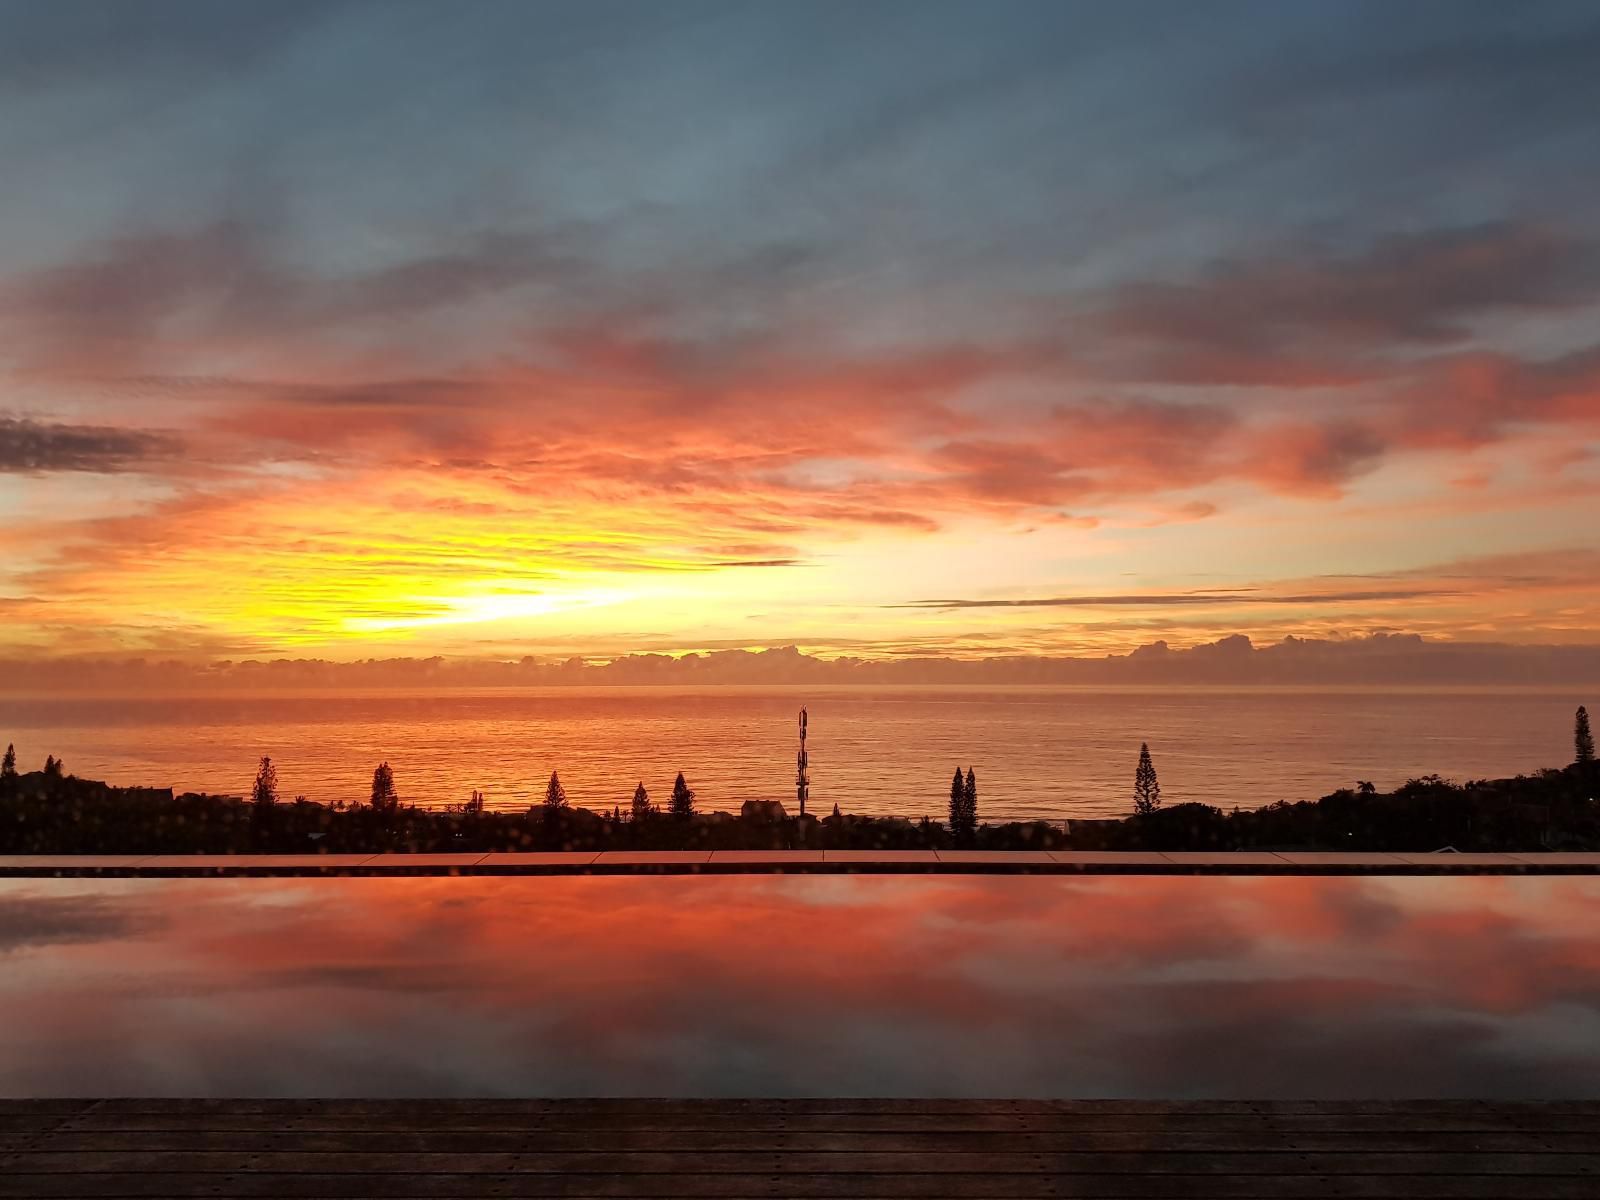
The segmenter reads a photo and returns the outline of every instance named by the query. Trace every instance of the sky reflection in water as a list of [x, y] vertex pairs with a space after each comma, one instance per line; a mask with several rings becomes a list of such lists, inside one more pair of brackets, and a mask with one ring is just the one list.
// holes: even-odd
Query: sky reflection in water
[[1091, 878], [734, 876], [701, 878], [0, 881], [0, 1095], [740, 1095], [1366, 1097], [1409, 1096], [1600, 1097], [1600, 881], [1580, 878]]

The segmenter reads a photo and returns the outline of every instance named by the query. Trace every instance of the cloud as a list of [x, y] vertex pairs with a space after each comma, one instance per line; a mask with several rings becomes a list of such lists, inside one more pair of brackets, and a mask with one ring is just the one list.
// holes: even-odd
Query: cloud
[[1408, 346], [1440, 347], [1469, 341], [1476, 319], [1499, 313], [1548, 313], [1568, 311], [1600, 301], [1600, 247], [1570, 234], [1523, 224], [1496, 222], [1477, 226], [1385, 235], [1352, 253], [1332, 254], [1285, 246], [1273, 257], [1217, 261], [1197, 278], [1186, 282], [1146, 281], [1116, 285], [1090, 300], [1089, 320], [1099, 335], [1125, 343], [1116, 361], [1123, 374], [1185, 382], [1327, 386], [1389, 373], [1374, 358]]
[[[1236, 75], [1226, 93], [1236, 121], [1255, 129], [1272, 128], [1291, 138], [1304, 138], [1308, 120], [1321, 112], [1348, 121], [1352, 105], [1375, 103], [1392, 112], [1397, 99], [1449, 98], [1443, 111], [1430, 110], [1452, 141], [1463, 138], [1480, 149], [1514, 137], [1528, 138], [1550, 129], [1582, 126], [1584, 108], [1600, 101], [1600, 86], [1591, 67], [1600, 49], [1600, 23], [1587, 5], [1545, 5], [1538, 21], [1528, 21], [1497, 4], [1453, 5], [1448, 36], [1437, 36], [1434, 17], [1425, 6], [1374, 6], [1373, 20], [1347, 25], [1343, 37], [1317, 37], [1314, 44], [1258, 61]], [[1451, 147], [1418, 145], [1397, 133], [1362, 126], [1358, 136], [1412, 151], [1414, 159], [1440, 155]], [[1379, 37], [1360, 36], [1382, 27]]]
[[133, 232], [90, 247], [73, 261], [34, 270], [0, 288], [0, 314], [20, 333], [23, 361], [34, 368], [55, 372], [133, 374], [184, 368], [194, 357], [223, 348], [271, 360], [293, 345], [323, 361], [333, 341], [362, 329], [465, 306], [535, 286], [571, 305], [599, 283], [599, 268], [587, 257], [592, 241], [580, 225], [471, 232], [408, 248], [391, 262], [341, 274], [324, 273], [288, 260], [281, 245], [288, 235], [270, 220], [227, 218], [189, 229]]
[[[857, 510], [1015, 511], [1101, 503], [1235, 479], [1290, 494], [1333, 495], [1395, 451], [1490, 440], [1512, 422], [1585, 420], [1596, 406], [1594, 351], [1538, 362], [1502, 352], [1433, 352], [1469, 337], [1475, 319], [1502, 310], [1561, 311], [1600, 297], [1600, 258], [1588, 243], [1540, 228], [1506, 223], [1380, 238], [1353, 254], [1222, 262], [1193, 282], [1118, 284], [1088, 298], [1091, 338], [1026, 329], [988, 340], [924, 340], [877, 349], [843, 345], [834, 329], [813, 345], [779, 321], [783, 271], [809, 268], [815, 250], [777, 242], [674, 271], [625, 270], [603, 261], [601, 232], [577, 226], [467, 232], [358, 273], [325, 277], [281, 259], [269, 229], [225, 220], [184, 233], [150, 233], [114, 240], [78, 261], [34, 272], [5, 289], [4, 313], [32, 370], [64, 382], [84, 376], [133, 396], [208, 407], [206, 423], [227, 436], [321, 459], [362, 447], [393, 455], [408, 443], [417, 460], [548, 468], [555, 457], [580, 474], [627, 472], [636, 487], [676, 492], [709, 474], [798, 488], [819, 459], [855, 465], [829, 474]], [[1295, 415], [1195, 390], [1183, 399], [1078, 394], [1097, 372], [1192, 386], [1223, 382], [1345, 389]], [[459, 319], [481, 314], [483, 330], [466, 339], [401, 334], [392, 321]], [[532, 318], [507, 345], [506, 311], [514, 296], [559, 300], [558, 316]], [[196, 358], [221, 354], [254, 368], [231, 377], [185, 373]], [[739, 324], [713, 317], [732, 287], [755, 317]], [[995, 403], [1021, 383], [1054, 403]], [[283, 360], [308, 364], [306, 379], [276, 377]], [[1426, 349], [1433, 357], [1393, 357], [1406, 346]], [[382, 375], [364, 345], [383, 345]]]
[[29, 474], [56, 472], [115, 473], [149, 468], [155, 462], [176, 453], [176, 442], [166, 434], [101, 426], [48, 423], [26, 418], [0, 416], [0, 473]]
[[237, 11], [202, 0], [152, 0], [132, 7], [117, 0], [77, 0], [67, 5], [37, 5], [25, 0], [0, 2], [0, 19], [8, 33], [0, 45], [0, 90], [11, 91], [52, 87], [79, 81], [140, 75], [169, 78], [175, 73], [221, 78], [276, 52], [342, 4], [344, 0], [287, 0], [267, 6], [246, 6]]
[[1499, 440], [1515, 427], [1546, 423], [1591, 430], [1600, 427], [1600, 345], [1593, 345], [1548, 359], [1525, 359], [1497, 351], [1444, 356], [1427, 362], [1393, 391], [1394, 406], [1386, 418], [1394, 438], [1422, 447], [1471, 447]]
[[225, 693], [280, 689], [511, 687], [570, 685], [946, 685], [1119, 684], [1440, 686], [1588, 686], [1600, 681], [1600, 646], [1453, 642], [1406, 633], [1323, 638], [1290, 636], [1259, 645], [1240, 633], [1179, 648], [1160, 639], [1127, 652], [1091, 656], [1018, 652], [1014, 636], [955, 638], [947, 633], [921, 641], [851, 643], [847, 638], [827, 656], [788, 645], [757, 649], [739, 646], [682, 653], [634, 652], [586, 658], [578, 647], [544, 657], [373, 658], [345, 662], [318, 658], [222, 659], [208, 660], [13, 657], [0, 661], [0, 685], [54, 693]]
[[1242, 435], [1244, 454], [1240, 474], [1266, 487], [1282, 492], [1337, 495], [1351, 478], [1376, 466], [1384, 452], [1384, 442], [1376, 432], [1349, 421], [1333, 420], [1322, 424], [1303, 422], [1277, 424]]
[[1265, 594], [1251, 589], [1212, 590], [1189, 592], [1036, 597], [1008, 599], [950, 599], [913, 601], [889, 607], [945, 609], [1061, 607], [1145, 607], [1243, 605], [1298, 605], [1359, 603], [1459, 595], [1454, 591], [1432, 588], [1397, 588], [1342, 591]]

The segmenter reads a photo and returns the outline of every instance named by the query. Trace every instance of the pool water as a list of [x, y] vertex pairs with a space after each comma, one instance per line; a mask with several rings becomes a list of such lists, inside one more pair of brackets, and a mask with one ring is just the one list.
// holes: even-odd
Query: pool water
[[84, 880], [0, 880], [0, 1094], [11, 1096], [773, 1096], [1305, 1098], [1474, 1097], [1600, 1097], [1600, 880], [1578, 877], [1228, 877], [750, 876], [713, 877]]

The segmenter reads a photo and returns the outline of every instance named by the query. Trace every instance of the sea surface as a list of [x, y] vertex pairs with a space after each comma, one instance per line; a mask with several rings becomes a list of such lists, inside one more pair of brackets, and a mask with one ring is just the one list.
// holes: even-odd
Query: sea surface
[[1255, 1098], [1600, 1098], [1600, 882], [1590, 877], [1246, 877], [746, 876], [695, 877], [0, 880], [0, 1096], [772, 1096]]
[[458, 803], [478, 788], [493, 808], [521, 808], [541, 798], [551, 770], [558, 770], [572, 804], [598, 809], [627, 806], [638, 781], [663, 803], [678, 770], [685, 773], [702, 809], [735, 811], [746, 798], [783, 798], [793, 811], [797, 710], [807, 705], [812, 782], [810, 810], [943, 818], [953, 769], [975, 768], [981, 819], [1108, 817], [1127, 813], [1140, 743], [1148, 741], [1167, 802], [1199, 801], [1228, 808], [1314, 798], [1364, 778], [1385, 789], [1431, 772], [1461, 781], [1530, 772], [1571, 761], [1572, 712], [1589, 697], [1562, 691], [1009, 687], [963, 688], [845, 687], [717, 687], [691, 691], [646, 687], [551, 688], [251, 696], [0, 699], [0, 743], [15, 741], [22, 769], [34, 769], [52, 752], [76, 775], [119, 783], [231, 794], [247, 793], [261, 754], [276, 760], [282, 795], [325, 802], [365, 800], [376, 763], [391, 763], [402, 800], [430, 807]]

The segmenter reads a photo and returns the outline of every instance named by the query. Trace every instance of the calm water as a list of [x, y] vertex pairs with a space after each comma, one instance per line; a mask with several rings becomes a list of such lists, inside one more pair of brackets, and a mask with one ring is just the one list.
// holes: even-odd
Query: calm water
[[960, 689], [724, 687], [691, 692], [649, 688], [585, 688], [188, 699], [0, 700], [0, 739], [16, 741], [25, 769], [55, 752], [75, 774], [125, 783], [243, 794], [263, 753], [275, 757], [283, 793], [321, 801], [365, 799], [376, 762], [391, 761], [403, 799], [427, 805], [459, 802], [475, 788], [488, 792], [491, 807], [522, 806], [541, 796], [551, 769], [558, 769], [573, 803], [594, 808], [626, 807], [638, 780], [664, 801], [676, 771], [683, 769], [705, 809], [736, 809], [745, 798], [793, 797], [796, 710], [809, 705], [814, 809], [941, 817], [954, 765], [975, 766], [985, 819], [1120, 815], [1128, 811], [1139, 742], [1149, 741], [1168, 801], [1197, 800], [1228, 807], [1315, 798], [1361, 777], [1386, 788], [1430, 771], [1461, 779], [1510, 775], [1570, 761], [1572, 712], [1585, 697], [1557, 692], [1010, 688]]
[[1600, 881], [1576, 878], [1097, 878], [728, 876], [691, 878], [0, 881], [0, 1095], [659, 1096], [1600, 1097]]

